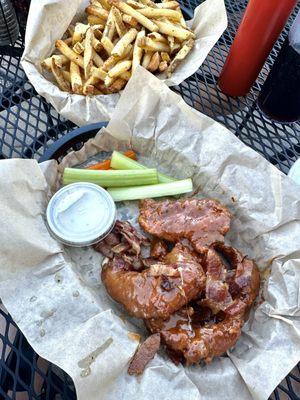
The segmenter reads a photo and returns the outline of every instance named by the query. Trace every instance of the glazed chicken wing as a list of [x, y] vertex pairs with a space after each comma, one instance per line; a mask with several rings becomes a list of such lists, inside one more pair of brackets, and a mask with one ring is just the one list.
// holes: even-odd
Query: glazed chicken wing
[[101, 277], [106, 288], [111, 297], [118, 302], [124, 305], [129, 314], [139, 318], [166, 318], [198, 295], [205, 288], [205, 275], [199, 260], [197, 256], [187, 249], [178, 243], [173, 249], [164, 259], [164, 261], [159, 261], [141, 272], [131, 271], [131, 266], [119, 257], [115, 257], [111, 260], [103, 267]]
[[223, 320], [219, 322], [211, 324], [206, 324], [202, 326], [198, 326], [198, 324], [193, 322], [193, 316], [188, 315], [189, 309], [183, 308], [173, 314], [165, 321], [161, 319], [157, 320], [153, 319], [146, 321], [146, 325], [151, 332], [160, 332], [162, 339], [166, 345], [177, 353], [181, 354], [188, 364], [198, 363], [200, 360], [211, 361], [213, 357], [221, 355], [234, 345], [239, 338], [244, 321], [241, 314], [229, 315]]
[[213, 244], [224, 241], [224, 235], [229, 231], [231, 215], [229, 211], [217, 201], [209, 199], [200, 199], [190, 198], [174, 201], [169, 200], [161, 201], [157, 201], [150, 199], [141, 200], [139, 222], [141, 227], [147, 232], [153, 235], [171, 242], [175, 242], [185, 238], [190, 240], [195, 249], [200, 253], [207, 251], [207, 248]]
[[[233, 248], [222, 245], [217, 248], [226, 257], [230, 264], [226, 273], [225, 265], [222, 268], [222, 260], [216, 253], [212, 253], [208, 258], [210, 274], [213, 283], [219, 282], [222, 290], [208, 291], [206, 286], [205, 299], [191, 303], [173, 314], [167, 319], [151, 319], [144, 322], [152, 333], [160, 333], [162, 339], [169, 349], [184, 359], [189, 364], [196, 363], [202, 360], [210, 362], [213, 357], [221, 355], [229, 349], [234, 346], [240, 335], [247, 313], [258, 294], [260, 281], [259, 272], [255, 263]], [[225, 274], [229, 274], [229, 282], [222, 287], [225, 279]], [[215, 315], [217, 310], [222, 310]], [[224, 302], [224, 291], [226, 301]]]

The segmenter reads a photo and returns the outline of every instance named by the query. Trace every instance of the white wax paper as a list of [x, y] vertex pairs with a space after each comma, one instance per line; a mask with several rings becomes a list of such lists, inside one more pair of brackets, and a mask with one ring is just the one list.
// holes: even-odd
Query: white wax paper
[[[69, 153], [59, 167], [54, 161], [39, 165], [34, 160], [5, 160], [0, 162], [0, 233], [1, 241], [0, 264], [0, 295], [5, 305], [33, 347], [40, 355], [61, 367], [73, 378], [79, 400], [150, 400], [154, 399], [183, 400], [213, 400], [237, 398], [241, 400], [266, 400], [274, 389], [300, 359], [299, 285], [300, 279], [300, 188], [258, 154], [243, 144], [224, 127], [192, 109], [179, 97], [152, 75], [140, 68], [126, 88], [108, 126], [78, 152]], [[90, 248], [75, 249], [65, 248], [52, 239], [45, 226], [44, 217], [50, 187], [54, 187], [64, 167], [84, 163], [102, 151], [124, 150], [131, 147], [138, 152], [141, 161], [177, 178], [193, 177], [195, 196], [217, 198], [230, 209], [234, 217], [231, 229], [225, 240], [256, 261], [262, 273], [263, 294], [256, 308], [252, 313], [235, 348], [206, 366], [174, 366], [162, 351], [152, 360], [142, 376], [132, 377], [127, 374], [128, 364], [138, 344], [134, 332], [144, 337], [146, 333], [141, 321], [129, 318], [124, 310], [108, 296], [99, 278], [101, 255]], [[118, 215], [135, 223], [139, 208], [136, 202], [128, 202], [119, 206]]]
[[[85, 19], [83, 11], [89, 0], [32, 0], [26, 27], [25, 48], [22, 58], [22, 65], [29, 79], [38, 93], [51, 103], [58, 113], [80, 126], [90, 123], [109, 120], [120, 97], [120, 94], [85, 96], [67, 93], [61, 90], [50, 79], [51, 75], [42, 70], [40, 63], [52, 54], [55, 48], [55, 41], [61, 38], [71, 22]], [[204, 60], [227, 26], [227, 19], [224, 0], [207, 0], [195, 9], [194, 17], [190, 24], [196, 33], [196, 42], [194, 48], [183, 63], [176, 70], [170, 79], [164, 80], [169, 86], [178, 84], [193, 74], [200, 67]]]

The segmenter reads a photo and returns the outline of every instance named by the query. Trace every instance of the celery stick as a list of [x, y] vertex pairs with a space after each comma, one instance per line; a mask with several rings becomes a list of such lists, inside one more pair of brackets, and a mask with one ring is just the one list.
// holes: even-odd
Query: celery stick
[[[114, 151], [111, 158], [111, 168], [118, 170], [134, 170], [147, 169], [147, 167], [127, 157], [119, 152], [115, 151]], [[177, 180], [168, 176], [158, 172], [158, 179], [159, 183], [166, 183], [175, 181]]]
[[104, 187], [120, 187], [129, 186], [150, 185], [158, 183], [158, 178], [156, 169], [134, 170], [89, 170], [70, 168], [65, 168], [63, 176], [63, 183], [64, 185], [77, 182], [88, 182], [92, 183], [97, 184]]
[[193, 189], [192, 179], [186, 179], [184, 180], [179, 180], [174, 182], [155, 184], [157, 185], [151, 185], [136, 187], [116, 188], [108, 189], [108, 191], [114, 200], [115, 201], [135, 200], [147, 198], [152, 198], [165, 196], [169, 196], [191, 192]]

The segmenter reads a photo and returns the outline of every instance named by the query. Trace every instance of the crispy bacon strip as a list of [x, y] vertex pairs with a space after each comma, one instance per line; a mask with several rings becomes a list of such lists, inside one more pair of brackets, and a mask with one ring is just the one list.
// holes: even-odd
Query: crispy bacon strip
[[117, 220], [113, 229], [111, 233], [103, 240], [95, 245], [94, 244], [94, 249], [107, 257], [112, 259], [115, 253], [119, 255], [126, 253], [139, 257], [141, 252], [141, 246], [151, 244], [148, 238], [140, 233], [127, 221], [121, 221]]
[[223, 311], [233, 302], [232, 297], [229, 291], [229, 287], [226, 281], [226, 268], [224, 264], [218, 254], [213, 249], [209, 249], [206, 256], [206, 287], [205, 300], [201, 301], [203, 305], [209, 307], [216, 315], [219, 311]]
[[159, 349], [160, 345], [160, 333], [155, 334], [151, 335], [140, 345], [132, 359], [128, 368], [128, 374], [133, 375], [139, 375], [143, 373], [148, 363], [152, 360]]

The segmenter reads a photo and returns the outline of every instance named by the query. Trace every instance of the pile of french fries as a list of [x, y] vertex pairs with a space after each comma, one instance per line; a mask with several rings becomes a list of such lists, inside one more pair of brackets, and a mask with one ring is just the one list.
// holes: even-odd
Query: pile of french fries
[[64, 39], [56, 41], [55, 46], [60, 54], [53, 55], [42, 62], [42, 67], [51, 71], [60, 89], [67, 92], [84, 95], [112, 94], [122, 90], [139, 64], [153, 73], [164, 72], [169, 77], [183, 59], [187, 56], [194, 44], [194, 33], [187, 27], [178, 2], [173, 0], [164, 0], [160, 3], [155, 3], [151, 0], [91, 0], [90, 5], [86, 8], [87, 18], [87, 23], [78, 23], [74, 26], [70, 25]]

